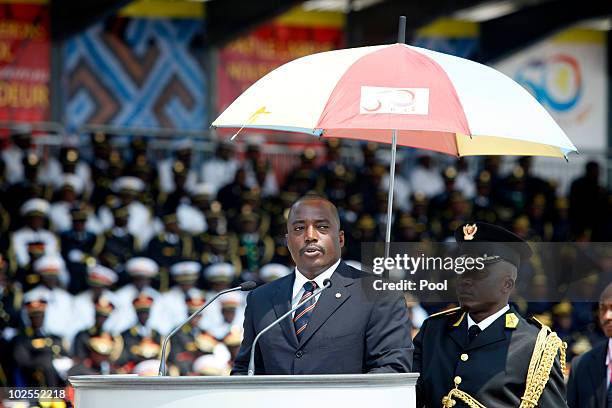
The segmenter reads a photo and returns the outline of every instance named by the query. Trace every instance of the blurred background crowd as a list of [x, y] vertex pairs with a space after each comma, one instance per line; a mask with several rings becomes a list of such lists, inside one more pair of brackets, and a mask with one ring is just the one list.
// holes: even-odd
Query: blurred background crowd
[[[122, 145], [111, 134], [93, 133], [81, 142], [44, 149], [29, 132], [15, 132], [0, 153], [0, 385], [60, 386], [73, 374], [116, 373], [156, 374], [162, 336], [218, 292], [250, 279], [262, 284], [292, 273], [292, 263], [284, 238], [288, 208], [301, 195], [314, 190], [336, 203], [347, 240], [342, 257], [359, 267], [361, 242], [384, 242], [389, 170], [388, 147], [371, 144], [352, 144], [352, 154], [346, 155], [346, 143], [331, 138], [314, 149], [305, 148], [281, 175], [264, 152], [266, 145], [257, 138], [238, 144], [222, 141], [215, 144], [212, 155], [202, 156], [188, 139], [175, 139], [162, 160], [152, 154], [147, 137], [123, 138]], [[529, 156], [511, 161], [507, 172], [500, 171], [500, 157], [489, 157], [476, 161], [429, 155], [403, 148], [406, 159], [398, 162], [394, 193], [393, 242], [449, 241], [459, 224], [479, 220], [500, 224], [531, 241], [578, 242], [610, 241], [612, 232], [611, 191], [601, 184], [598, 163], [587, 162], [583, 175], [572, 181], [564, 196], [553, 182], [533, 175]], [[171, 342], [169, 357], [171, 375], [227, 375], [241, 341], [245, 296], [227, 294], [188, 325]], [[595, 322], [596, 296], [592, 302], [543, 302], [518, 304], [523, 313], [536, 314], [569, 342], [568, 358], [586, 351], [602, 337]], [[406, 293], [414, 335], [427, 315], [448, 305], [426, 303]], [[546, 288], [546, 276], [536, 274], [527, 285]], [[602, 284], [594, 274], [584, 281], [594, 289]]]

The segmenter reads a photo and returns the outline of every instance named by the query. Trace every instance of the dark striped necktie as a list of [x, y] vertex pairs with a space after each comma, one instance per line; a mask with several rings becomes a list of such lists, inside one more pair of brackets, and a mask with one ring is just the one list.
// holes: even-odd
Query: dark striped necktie
[[310, 299], [300, 306], [295, 312], [293, 320], [297, 338], [299, 342], [301, 340], [301, 336], [305, 330], [313, 310], [316, 304], [316, 300], [315, 297], [312, 297], [313, 292], [317, 289], [317, 285], [315, 281], [310, 281], [303, 284], [304, 292], [298, 303], [299, 303], [310, 297]]

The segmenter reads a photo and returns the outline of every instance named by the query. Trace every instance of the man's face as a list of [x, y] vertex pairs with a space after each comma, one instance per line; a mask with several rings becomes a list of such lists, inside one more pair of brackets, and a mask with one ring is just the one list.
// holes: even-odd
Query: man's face
[[481, 271], [476, 269], [466, 270], [463, 274], [458, 275], [456, 287], [457, 296], [461, 307], [471, 313], [476, 313], [486, 311], [501, 303], [507, 302], [510, 292], [514, 286], [514, 280], [511, 278], [509, 270], [512, 266], [503, 261], [495, 263], [486, 265]]
[[612, 290], [608, 290], [609, 294], [601, 299], [599, 305], [598, 315], [600, 324], [603, 332], [608, 338], [612, 337]]
[[43, 324], [45, 315], [44, 312], [40, 313], [40, 312], [36, 313], [33, 313], [29, 315], [30, 321], [31, 321], [31, 325], [34, 330], [37, 330], [41, 328]]
[[95, 317], [95, 325], [100, 328], [104, 325], [108, 318], [108, 316], [100, 314], [96, 314]]
[[222, 314], [225, 322], [228, 323], [234, 322], [232, 321], [234, 320], [236, 313], [236, 309], [230, 308], [223, 308], [222, 310]]
[[297, 267], [301, 272], [316, 276], [335, 263], [341, 257], [341, 249], [344, 245], [344, 232], [340, 229], [337, 221], [334, 216], [330, 202], [320, 199], [312, 199], [299, 202], [293, 207], [287, 225], [287, 246]]
[[145, 309], [141, 310], [138, 310], [137, 313], [137, 317], [139, 322], [142, 326], [146, 326], [147, 322], [149, 318], [149, 310], [143, 310]]

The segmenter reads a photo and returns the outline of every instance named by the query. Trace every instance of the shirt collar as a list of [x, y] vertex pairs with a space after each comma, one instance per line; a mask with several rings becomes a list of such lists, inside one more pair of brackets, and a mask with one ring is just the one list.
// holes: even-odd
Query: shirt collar
[[510, 309], [509, 305], [505, 305], [502, 309], [490, 316], [484, 319], [479, 323], [474, 322], [469, 313], [467, 319], [468, 323], [468, 330], [471, 326], [476, 325], [483, 331], [493, 323], [498, 318], [504, 314]]
[[607, 351], [606, 355], [606, 359], [605, 363], [607, 367], [608, 366], [610, 365], [610, 360], [612, 356], [612, 338], [609, 338]]
[[[323, 283], [326, 279], [330, 279], [332, 275], [340, 263], [342, 259], [338, 259], [334, 264], [317, 276], [314, 280], [319, 288], [323, 287]], [[296, 289], [299, 291], [305, 283], [309, 281], [298, 269], [296, 266], [295, 271], [294, 294]]]

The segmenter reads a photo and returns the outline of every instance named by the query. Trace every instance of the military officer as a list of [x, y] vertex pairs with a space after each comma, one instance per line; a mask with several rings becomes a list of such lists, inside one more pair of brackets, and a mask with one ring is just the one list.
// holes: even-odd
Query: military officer
[[[414, 368], [420, 375], [417, 384], [417, 407], [541, 407], [567, 407], [562, 370], [565, 357], [565, 345], [548, 327], [526, 320], [508, 304], [510, 294], [514, 287], [520, 262], [530, 257], [531, 249], [525, 241], [503, 228], [487, 223], [479, 222], [460, 226], [454, 233], [462, 255], [482, 259], [483, 268], [469, 270], [457, 276], [457, 293], [460, 307], [434, 315], [427, 319], [415, 339]], [[541, 358], [538, 364], [533, 363]]]
[[104, 232], [104, 246], [100, 255], [101, 262], [117, 271], [120, 277], [120, 285], [125, 283], [129, 280], [125, 273], [125, 263], [136, 254], [136, 249], [137, 245], [135, 236], [128, 230], [129, 211], [129, 207], [115, 201], [111, 207], [114, 222], [113, 226]]
[[75, 313], [73, 296], [63, 289], [60, 285], [61, 276], [67, 274], [65, 264], [62, 258], [58, 255], [45, 255], [36, 261], [33, 266], [34, 270], [40, 277], [41, 284], [32, 289], [24, 295], [28, 297], [35, 296], [45, 299], [47, 303], [43, 327], [46, 332], [55, 335], [66, 338], [71, 338], [74, 334], [73, 318]]
[[149, 325], [149, 313], [155, 300], [144, 292], [134, 299], [133, 303], [139, 322], [121, 334], [124, 346], [122, 355], [116, 363], [121, 366], [121, 372], [131, 372], [135, 365], [142, 361], [154, 358], [158, 358], [161, 350], [162, 336]]
[[113, 312], [115, 308], [113, 304], [107, 298], [101, 297], [95, 304], [95, 319], [94, 324], [90, 327], [77, 333], [72, 344], [72, 354], [76, 361], [82, 361], [88, 358], [90, 354], [90, 339], [100, 336], [106, 333], [111, 334], [104, 330], [104, 326], [109, 317]]
[[67, 268], [70, 275], [70, 283], [68, 290], [74, 294], [80, 293], [88, 288], [87, 281], [87, 277], [88, 263], [94, 262], [100, 253], [104, 245], [104, 239], [102, 235], [97, 235], [90, 231], [86, 230], [86, 224], [89, 210], [82, 204], [77, 204], [70, 209], [72, 221], [72, 229], [66, 230], [60, 234], [61, 250], [62, 255], [66, 262]]
[[[118, 313], [114, 313], [112, 318], [110, 319], [109, 324], [113, 331], [122, 332], [136, 324], [138, 320], [136, 314], [133, 304], [134, 299], [141, 293], [145, 293], [156, 301], [161, 297], [160, 293], [151, 286], [152, 280], [158, 276], [159, 267], [156, 262], [148, 258], [142, 257], [135, 257], [128, 260], [125, 266], [130, 282], [115, 292], [115, 299], [117, 303]], [[160, 302], [155, 302], [151, 312], [150, 323], [156, 326], [157, 322], [161, 322], [164, 316], [163, 309]]]
[[24, 307], [28, 318], [28, 324], [14, 340], [14, 359], [24, 378], [27, 386], [36, 387], [56, 387], [62, 385], [62, 381], [53, 364], [53, 360], [67, 355], [65, 346], [59, 337], [48, 333], [44, 330], [43, 325], [47, 303], [45, 299], [33, 294], [25, 297]]
[[44, 245], [44, 250], [46, 254], [55, 254], [59, 252], [59, 244], [57, 236], [50, 231], [44, 228], [45, 223], [49, 210], [49, 201], [37, 198], [26, 201], [21, 207], [21, 215], [25, 218], [26, 226], [14, 232], [11, 241], [11, 247], [16, 259], [18, 267], [22, 267], [28, 265], [30, 261], [30, 257], [28, 251], [28, 244], [32, 242], [42, 242]]
[[[93, 326], [96, 320], [97, 312], [97, 304], [104, 299], [114, 305], [116, 303], [114, 294], [110, 289], [118, 278], [116, 273], [112, 270], [102, 265], [93, 265], [88, 268], [87, 275], [87, 283], [91, 288], [74, 297], [74, 309], [77, 311], [72, 323], [76, 330], [84, 330]], [[112, 312], [109, 319], [109, 323], [104, 327], [107, 331], [111, 331], [113, 318], [117, 319]]]
[[147, 256], [157, 262], [160, 268], [159, 275], [160, 275], [159, 288], [160, 292], [166, 292], [169, 288], [170, 283], [169, 278], [169, 267], [173, 264], [185, 260], [191, 259], [193, 255], [193, 242], [191, 237], [180, 230], [178, 226], [178, 221], [175, 213], [170, 213], [163, 216], [164, 230], [150, 241], [147, 250]]
[[[189, 374], [194, 361], [199, 355], [212, 353], [218, 342], [214, 337], [199, 328], [200, 323], [202, 319], [202, 315], [196, 315], [189, 324], [184, 325], [178, 333], [172, 338], [169, 359], [172, 364], [177, 366], [181, 375], [185, 375]], [[193, 296], [187, 295], [185, 314], [181, 318], [183, 319], [198, 310], [205, 302], [204, 298], [194, 294]]]
[[[163, 294], [160, 301], [163, 305], [164, 318], [160, 330], [163, 333], [168, 333], [174, 327], [185, 319], [188, 315], [185, 300], [190, 296], [196, 296], [203, 297], [202, 291], [196, 287], [196, 283], [199, 279], [201, 271], [201, 266], [198, 262], [190, 261], [174, 263], [170, 268], [170, 272], [173, 280], [176, 284], [167, 292]], [[210, 308], [202, 312], [205, 316], [211, 313]], [[214, 303], [211, 307], [215, 307]]]

